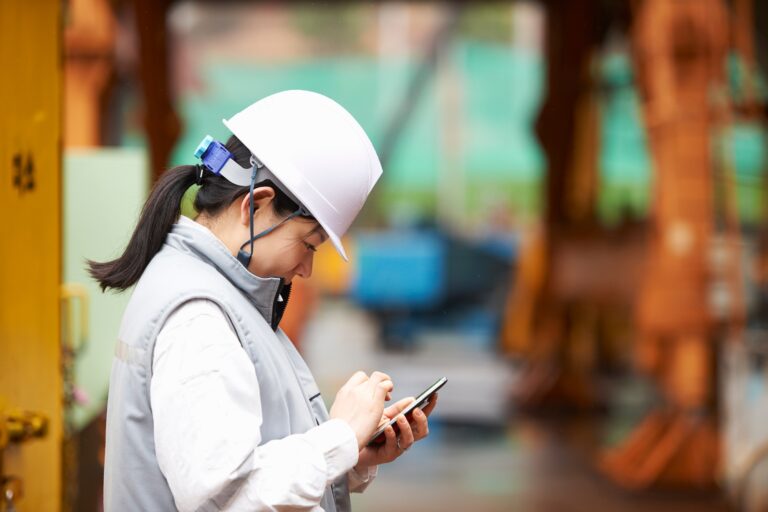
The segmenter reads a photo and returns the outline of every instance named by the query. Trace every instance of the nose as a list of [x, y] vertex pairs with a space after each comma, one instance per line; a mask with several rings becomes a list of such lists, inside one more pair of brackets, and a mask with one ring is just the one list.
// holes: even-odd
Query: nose
[[310, 251], [305, 256], [301, 261], [298, 266], [295, 273], [299, 276], [304, 279], [308, 279], [312, 276], [313, 264], [314, 252]]

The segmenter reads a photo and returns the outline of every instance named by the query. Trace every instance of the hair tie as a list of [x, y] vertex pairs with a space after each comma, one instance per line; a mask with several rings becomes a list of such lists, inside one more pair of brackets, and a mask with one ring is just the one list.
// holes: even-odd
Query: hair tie
[[202, 186], [203, 174], [205, 169], [203, 165], [199, 164], [196, 165], [198, 171], [198, 175], [196, 183], [198, 186]]

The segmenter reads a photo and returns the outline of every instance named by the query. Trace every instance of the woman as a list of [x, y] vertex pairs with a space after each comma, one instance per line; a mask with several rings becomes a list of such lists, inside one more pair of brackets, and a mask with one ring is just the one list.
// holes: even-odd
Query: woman
[[[346, 258], [341, 239], [381, 174], [381, 167], [370, 140], [348, 112], [327, 97], [306, 91], [287, 91], [262, 99], [223, 123], [234, 133], [225, 146], [207, 137], [196, 152], [202, 164], [173, 168], [164, 174], [153, 189], [125, 252], [117, 259], [103, 263], [90, 262], [90, 271], [104, 289], [124, 290], [136, 284], [121, 325], [110, 382], [105, 475], [105, 507], [106, 511], [225, 510], [349, 510], [349, 491], [365, 489], [381, 463], [391, 462], [428, 433], [427, 416], [436, 402], [413, 415], [411, 425], [402, 417], [398, 422], [399, 438], [389, 426], [384, 444], [367, 447], [368, 439], [385, 417], [392, 418], [410, 402], [408, 398], [384, 409], [394, 383], [382, 372], [355, 373], [338, 392], [329, 414], [306, 364], [278, 326], [289, 299], [291, 283], [294, 277], [310, 278], [315, 249], [328, 238], [342, 257]], [[183, 195], [194, 184], [200, 185], [193, 204], [199, 213], [195, 220], [178, 215]]]

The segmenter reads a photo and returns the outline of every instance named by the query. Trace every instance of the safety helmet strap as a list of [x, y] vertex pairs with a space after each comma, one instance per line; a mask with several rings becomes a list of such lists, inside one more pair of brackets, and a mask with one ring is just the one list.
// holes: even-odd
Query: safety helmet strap
[[[219, 174], [232, 183], [239, 186], [249, 186], [249, 239], [242, 244], [237, 255], [237, 259], [244, 267], [248, 268], [253, 252], [254, 242], [270, 233], [294, 217], [311, 215], [307, 209], [289, 192], [281, 186], [281, 190], [298, 205], [298, 209], [276, 224], [254, 235], [254, 222], [255, 204], [253, 198], [255, 183], [269, 179], [275, 182], [276, 187], [280, 186], [279, 180], [261, 163], [255, 155], [251, 155], [250, 161], [251, 167], [242, 167], [234, 159], [232, 154], [225, 146], [208, 135], [201, 142], [194, 153], [195, 157], [200, 159], [203, 166], [215, 174]], [[245, 252], [246, 245], [250, 245], [249, 251]]]

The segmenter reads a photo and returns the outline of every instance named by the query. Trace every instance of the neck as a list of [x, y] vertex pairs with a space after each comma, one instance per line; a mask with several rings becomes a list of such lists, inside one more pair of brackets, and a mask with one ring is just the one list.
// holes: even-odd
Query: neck
[[228, 213], [213, 217], [203, 211], [194, 221], [205, 227], [215, 235], [227, 248], [233, 256], [237, 256], [241, 242], [231, 228], [233, 224], [220, 217]]

